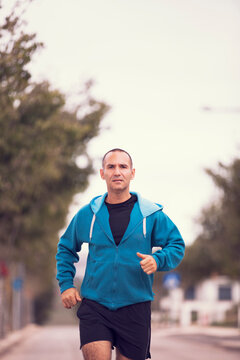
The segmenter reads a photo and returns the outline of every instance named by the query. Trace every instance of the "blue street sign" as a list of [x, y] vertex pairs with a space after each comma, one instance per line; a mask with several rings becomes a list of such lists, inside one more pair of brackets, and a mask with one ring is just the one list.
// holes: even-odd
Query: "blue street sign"
[[175, 272], [171, 272], [166, 274], [163, 276], [163, 286], [168, 289], [173, 289], [179, 286], [181, 280], [180, 275], [179, 273]]
[[14, 279], [12, 283], [13, 290], [18, 291], [20, 291], [23, 287], [23, 279], [19, 277], [18, 277]]

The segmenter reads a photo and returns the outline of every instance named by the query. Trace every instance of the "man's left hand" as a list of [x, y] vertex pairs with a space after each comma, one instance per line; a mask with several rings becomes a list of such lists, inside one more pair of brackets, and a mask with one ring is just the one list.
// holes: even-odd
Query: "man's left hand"
[[148, 275], [153, 273], [156, 272], [157, 268], [157, 264], [153, 256], [145, 254], [140, 254], [142, 253], [137, 252], [137, 256], [141, 258], [140, 264], [143, 271]]

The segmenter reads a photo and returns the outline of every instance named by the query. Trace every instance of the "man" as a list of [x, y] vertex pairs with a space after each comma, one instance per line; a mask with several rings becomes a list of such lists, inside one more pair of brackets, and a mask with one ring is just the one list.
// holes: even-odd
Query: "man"
[[[142, 360], [150, 358], [151, 304], [153, 298], [152, 285], [154, 272], [174, 269], [180, 262], [184, 255], [184, 243], [178, 229], [162, 210], [162, 206], [144, 199], [137, 193], [129, 191], [130, 181], [134, 178], [135, 172], [133, 168], [131, 156], [125, 151], [117, 148], [109, 151], [104, 155], [100, 172], [101, 178], [106, 181], [107, 193], [96, 197], [76, 214], [58, 243], [57, 264], [57, 277], [60, 286], [62, 301], [65, 308], [70, 308], [81, 302], [77, 313], [80, 320], [80, 332], [81, 346], [85, 360], [111, 360], [112, 347], [116, 347], [117, 360]], [[89, 243], [89, 251], [85, 274], [81, 287], [81, 298], [73, 283], [75, 272], [74, 262], [80, 260], [77, 254], [80, 250], [83, 243]], [[152, 254], [152, 247], [161, 247], [156, 251]]]

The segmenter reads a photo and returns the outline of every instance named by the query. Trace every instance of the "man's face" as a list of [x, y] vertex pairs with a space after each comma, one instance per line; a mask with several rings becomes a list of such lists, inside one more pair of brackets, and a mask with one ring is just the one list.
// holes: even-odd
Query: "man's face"
[[104, 161], [104, 165], [103, 169], [100, 169], [100, 174], [102, 178], [106, 181], [108, 192], [121, 192], [129, 189], [130, 182], [134, 177], [135, 173], [135, 169], [131, 169], [131, 164], [129, 156], [124, 152], [114, 151], [116, 152], [111, 152], [107, 154]]

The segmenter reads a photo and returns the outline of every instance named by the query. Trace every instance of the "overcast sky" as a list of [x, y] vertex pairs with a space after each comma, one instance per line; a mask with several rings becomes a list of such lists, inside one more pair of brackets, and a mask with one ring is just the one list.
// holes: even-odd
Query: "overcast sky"
[[[34, 80], [48, 79], [52, 85], [70, 96], [80, 89], [83, 82], [90, 78], [95, 80], [93, 93], [97, 98], [105, 101], [111, 106], [111, 110], [105, 118], [102, 127], [111, 129], [102, 131], [99, 137], [91, 141], [88, 149], [95, 161], [96, 169], [100, 167], [100, 159], [107, 150], [114, 147], [122, 147], [131, 153], [136, 171], [136, 177], [131, 186], [132, 190], [139, 191], [143, 196], [163, 205], [165, 211], [178, 226], [187, 244], [194, 241], [197, 229], [194, 222], [200, 211], [216, 194], [210, 178], [203, 172], [205, 167], [215, 168], [218, 161], [229, 163], [234, 157], [239, 156], [240, 144], [240, 112], [233, 112], [240, 104], [240, 0], [87, 0], [34, 0], [26, 14], [29, 29], [37, 33], [38, 40], [44, 42], [45, 48], [39, 52], [31, 66]], [[83, 204], [87, 203], [92, 197], [105, 192], [105, 185], [97, 173], [91, 180], [88, 190], [75, 198], [75, 204], [71, 209], [71, 215]], [[208, 105], [215, 110], [211, 112], [202, 111], [202, 107]]]

